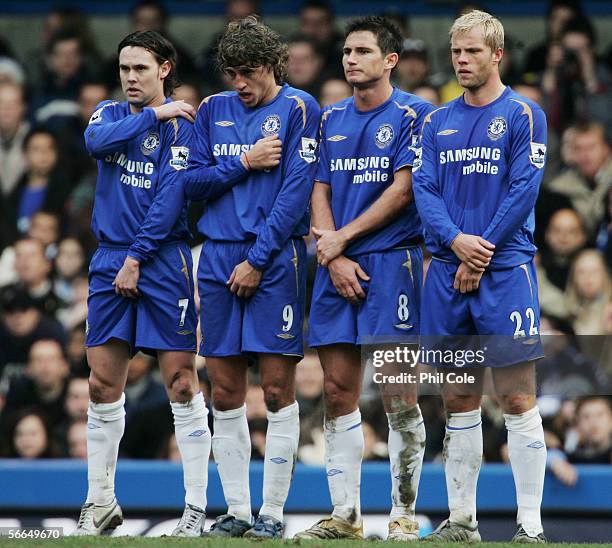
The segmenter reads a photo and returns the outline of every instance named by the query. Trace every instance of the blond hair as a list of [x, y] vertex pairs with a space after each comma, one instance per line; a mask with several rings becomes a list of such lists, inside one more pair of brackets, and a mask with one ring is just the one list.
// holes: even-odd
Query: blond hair
[[498, 48], [504, 49], [504, 30], [503, 26], [499, 20], [488, 13], [477, 10], [473, 10], [455, 20], [449, 32], [449, 37], [451, 41], [455, 34], [464, 34], [469, 32], [476, 27], [481, 26], [483, 30], [485, 44], [489, 46], [494, 53]]

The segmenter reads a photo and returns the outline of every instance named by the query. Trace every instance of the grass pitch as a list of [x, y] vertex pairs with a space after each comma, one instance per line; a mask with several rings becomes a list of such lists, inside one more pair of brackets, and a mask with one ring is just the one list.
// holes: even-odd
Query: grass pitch
[[[87, 548], [126, 547], [167, 548], [177, 547], [184, 548], [227, 548], [257, 547], [268, 548], [288, 548], [294, 546], [303, 546], [307, 548], [372, 548], [382, 541], [352, 541], [348, 540], [324, 541], [304, 541], [300, 543], [289, 540], [277, 541], [255, 542], [242, 539], [182, 539], [151, 537], [112, 537], [84, 538], [70, 537], [54, 540], [10, 540], [0, 536], [0, 546], [7, 546], [23, 548], [37, 547], [56, 548]], [[585, 548], [610, 546], [605, 544], [581, 544], [551, 543], [546, 546], [553, 548]], [[484, 542], [474, 545], [480, 548], [516, 548], [516, 545], [506, 542], [493, 543]], [[434, 548], [457, 548], [461, 545], [455, 543], [427, 543], [420, 546]], [[397, 547], [399, 543], [390, 541], [388, 545]]]

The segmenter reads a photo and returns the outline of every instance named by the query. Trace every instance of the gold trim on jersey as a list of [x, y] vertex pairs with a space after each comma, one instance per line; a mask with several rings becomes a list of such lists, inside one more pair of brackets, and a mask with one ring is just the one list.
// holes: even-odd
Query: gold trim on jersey
[[533, 141], [533, 115], [531, 107], [526, 103], [517, 99], [512, 98], [511, 100], [521, 105], [523, 108], [521, 115], [523, 114], [527, 115], [529, 121], [530, 135], [530, 143], [534, 142]]
[[417, 118], [417, 114], [416, 113], [410, 106], [406, 105], [402, 105], [396, 101], [394, 101], [395, 106], [401, 110], [407, 111], [406, 112], [404, 116], [405, 117], [412, 117], [416, 119]]
[[425, 116], [421, 129], [420, 135], [421, 139], [426, 125], [426, 124], [431, 122], [431, 118], [433, 114], [441, 110], [448, 108], [449, 107], [439, 107], [439, 108], [432, 111]]
[[414, 278], [413, 271], [412, 258], [410, 252], [407, 248], [406, 252], [407, 256], [407, 260], [403, 263], [402, 262], [402, 267], [406, 267], [407, 268], [410, 275], [413, 286], [414, 286]]
[[525, 264], [521, 264], [520, 267], [525, 273], [529, 286], [531, 299], [533, 300], [533, 288], [532, 283], [527, 265]]
[[296, 95], [292, 96], [287, 95], [286, 98], [295, 100], [297, 104], [295, 108], [299, 108], [302, 110], [302, 114], [303, 128], [305, 128], [307, 119], [306, 112], [306, 106], [302, 98]]
[[214, 94], [208, 96], [202, 100], [198, 108], [202, 106], [203, 104], [207, 104], [211, 98], [219, 96], [228, 97], [230, 97], [223, 92], [218, 93]]
[[179, 248], [178, 250], [181, 258], [182, 264], [181, 272], [184, 274], [187, 281], [188, 287], [190, 287], [190, 277], [188, 265], [184, 255], [181, 249]]
[[293, 256], [291, 260], [293, 264], [295, 270], [296, 286], [296, 295], [299, 296], [299, 260], [295, 243], [292, 239], [291, 242], [293, 250]]

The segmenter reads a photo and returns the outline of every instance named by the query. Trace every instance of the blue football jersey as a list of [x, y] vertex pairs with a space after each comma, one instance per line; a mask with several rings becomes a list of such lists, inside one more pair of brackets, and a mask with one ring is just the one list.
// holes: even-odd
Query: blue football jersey
[[163, 122], [158, 121], [152, 108], [144, 108], [139, 114], [132, 114], [128, 102], [104, 101], [98, 105], [85, 131], [85, 142], [88, 152], [97, 159], [98, 173], [92, 222], [92, 229], [99, 242], [129, 246], [129, 255], [141, 261], [146, 261], [165, 242], [183, 240], [189, 236], [183, 187], [183, 176], [187, 165], [192, 130], [190, 124], [180, 117]]
[[[200, 106], [194, 128], [193, 147], [186, 176], [185, 192], [188, 199], [208, 201], [197, 229], [207, 238], [218, 241], [254, 241], [247, 258], [251, 265], [261, 270], [267, 268], [289, 238], [305, 236], [309, 230], [309, 203], [316, 161], [317, 132], [320, 118], [320, 109], [313, 96], [285, 84], [271, 101], [256, 108], [247, 108], [235, 92], [223, 92], [206, 98]], [[248, 171], [240, 161], [241, 154], [249, 150], [261, 138], [277, 134], [282, 142], [281, 164], [274, 168], [261, 171]]]
[[[374, 109], [363, 111], [358, 110], [352, 97], [326, 108], [322, 115], [320, 138], [320, 156], [315, 180], [331, 185], [331, 206], [336, 229], [340, 229], [365, 212], [393, 182], [395, 172], [402, 168], [413, 165], [420, 124], [424, 118], [434, 107], [418, 97], [395, 88], [387, 101]], [[414, 202], [411, 202], [404, 213], [385, 226], [351, 242], [345, 251], [347, 256], [391, 249], [421, 238], [422, 228]]]
[[530, 261], [537, 250], [533, 240], [534, 222], [534, 209], [545, 165], [547, 128], [545, 115], [540, 107], [507, 87], [499, 98], [486, 106], [478, 107], [467, 105], [462, 96], [432, 112], [424, 120], [419, 153], [413, 169], [413, 184], [417, 205], [425, 228], [427, 248], [438, 258], [457, 263], [458, 259], [449, 247], [459, 233], [479, 235], [497, 246], [489, 268], [495, 269], [517, 266]]

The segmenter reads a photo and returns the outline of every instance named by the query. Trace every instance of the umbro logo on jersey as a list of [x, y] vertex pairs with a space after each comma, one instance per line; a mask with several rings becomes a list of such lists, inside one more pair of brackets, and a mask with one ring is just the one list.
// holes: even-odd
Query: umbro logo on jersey
[[215, 122], [215, 125], [222, 127], [226, 127], [233, 126], [234, 124], [234, 122], [230, 121], [217, 121], [219, 122]]
[[437, 135], [444, 136], [451, 135], [457, 133], [458, 133], [459, 130], [453, 129], [448, 129], [437, 132]]
[[193, 333], [193, 331], [191, 330], [180, 330], [182, 331], [177, 331], [177, 334], [182, 335], [189, 335]]
[[295, 338], [295, 336], [287, 333], [280, 333], [282, 334], [277, 334], [276, 336], [281, 339], [287, 340]]
[[413, 328], [413, 326], [412, 324], [400, 323], [399, 324], [395, 324], [394, 327], [400, 329], [404, 330], [408, 330]]
[[332, 142], [336, 142], [341, 141], [347, 139], [347, 137], [342, 135], [337, 135], [330, 137], [326, 140]]

